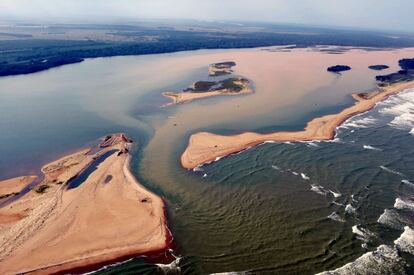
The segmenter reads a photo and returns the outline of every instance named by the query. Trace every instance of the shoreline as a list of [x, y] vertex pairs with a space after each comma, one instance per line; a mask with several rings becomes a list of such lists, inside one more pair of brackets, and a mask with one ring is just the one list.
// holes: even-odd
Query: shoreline
[[332, 140], [336, 132], [336, 128], [348, 119], [354, 116], [372, 109], [377, 103], [386, 99], [390, 96], [409, 88], [414, 88], [414, 81], [410, 81], [379, 88], [370, 93], [355, 93], [351, 96], [356, 100], [353, 105], [344, 109], [338, 113], [315, 118], [308, 122], [304, 130], [298, 131], [283, 131], [266, 134], [262, 134], [251, 132], [228, 136], [218, 135], [206, 132], [199, 132], [191, 135], [187, 146], [180, 159], [182, 167], [188, 169], [193, 169], [221, 158], [239, 152], [267, 141], [280, 142], [293, 141]]
[[166, 107], [175, 105], [179, 104], [188, 103], [198, 99], [206, 98], [215, 96], [226, 95], [238, 95], [249, 94], [253, 93], [253, 89], [246, 85], [247, 86], [243, 86], [242, 90], [239, 92], [231, 92], [226, 90], [226, 89], [215, 91], [198, 93], [192, 92], [181, 92], [177, 93], [167, 92], [162, 93], [163, 96], [171, 99], [173, 101], [172, 102], [162, 105], [162, 107]]
[[[90, 150], [86, 149], [59, 159], [42, 167], [44, 180], [28, 192], [0, 208], [0, 233], [3, 237], [0, 241], [2, 249], [0, 253], [0, 269], [7, 273], [41, 273], [64, 274], [71, 272], [84, 272], [96, 270], [110, 264], [141, 256], [145, 256], [167, 261], [172, 259], [168, 252], [173, 244], [173, 238], [167, 224], [167, 211], [165, 201], [140, 184], [130, 170], [131, 157], [128, 152], [130, 140], [122, 134], [108, 135], [100, 145], [100, 150], [93, 154], [89, 154]], [[81, 180], [80, 185], [70, 186], [77, 180]]]

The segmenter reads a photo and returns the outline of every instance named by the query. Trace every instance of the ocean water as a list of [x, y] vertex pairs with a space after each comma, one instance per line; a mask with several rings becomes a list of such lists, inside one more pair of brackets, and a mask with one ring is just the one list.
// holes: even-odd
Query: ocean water
[[[300, 129], [313, 117], [336, 112], [351, 104], [350, 93], [373, 88], [375, 72], [368, 70], [367, 65], [387, 63], [395, 70], [398, 59], [414, 55], [412, 50], [377, 52], [352, 51], [341, 55], [329, 55], [305, 50], [271, 53], [258, 50], [226, 51], [206, 51], [137, 57], [124, 57], [96, 59], [31, 75], [0, 79], [0, 179], [36, 171], [43, 164], [112, 132], [126, 131], [137, 143], [132, 169], [142, 184], [167, 199], [169, 225], [174, 237], [173, 256], [177, 259], [171, 263], [145, 258], [134, 259], [98, 270], [97, 274], [148, 274], [174, 272], [186, 274], [311, 274], [332, 270], [340, 274], [356, 270], [361, 273], [408, 273], [407, 264], [412, 263], [413, 240], [414, 162], [414, 91], [406, 91], [390, 98], [371, 111], [350, 119], [338, 129], [335, 140], [327, 142], [305, 142], [266, 143], [194, 170], [183, 170], [178, 161], [191, 133], [204, 130], [220, 133], [232, 133], [247, 130], [267, 131]], [[256, 94], [237, 97], [217, 97], [168, 108], [159, 108], [166, 100], [160, 96], [161, 92], [185, 88], [194, 81], [206, 78], [206, 64], [224, 60], [237, 60], [236, 73], [252, 79], [256, 87]], [[326, 65], [346, 63], [354, 69], [341, 77], [325, 72]]]

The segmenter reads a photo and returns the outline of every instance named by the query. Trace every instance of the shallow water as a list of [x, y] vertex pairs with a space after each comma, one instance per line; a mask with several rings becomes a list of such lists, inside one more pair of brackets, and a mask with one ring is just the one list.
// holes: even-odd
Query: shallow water
[[[381, 244], [390, 244], [401, 235], [403, 226], [409, 224], [411, 218], [395, 218], [396, 209], [392, 209], [397, 197], [411, 193], [410, 185], [401, 181], [414, 182], [414, 176], [410, 168], [414, 165], [412, 128], [410, 122], [412, 94], [406, 93], [380, 104], [377, 109], [349, 121], [339, 129], [336, 142], [328, 142], [265, 144], [208, 165], [196, 172], [183, 170], [178, 161], [190, 134], [200, 130], [228, 133], [250, 130], [267, 131], [281, 129], [300, 129], [313, 117], [335, 112], [352, 103], [349, 93], [363, 91], [373, 88], [375, 72], [368, 69], [368, 65], [383, 63], [392, 67], [383, 73], [396, 70], [398, 58], [414, 56], [412, 49], [382, 52], [351, 51], [341, 55], [329, 55], [305, 49], [288, 52], [273, 52], [254, 50], [204, 51], [149, 56], [94, 59], [32, 75], [0, 78], [0, 145], [0, 166], [0, 179], [33, 172], [43, 164], [111, 132], [124, 131], [138, 142], [139, 148], [134, 154], [133, 170], [144, 185], [167, 199], [170, 224], [181, 260], [178, 264], [184, 273], [207, 273], [236, 271], [300, 273], [308, 274], [336, 268], [357, 258], [367, 251], [362, 244], [373, 250]], [[167, 100], [159, 96], [161, 92], [185, 88], [196, 80], [207, 79], [207, 64], [225, 60], [234, 60], [237, 64], [235, 73], [253, 80], [257, 93], [250, 95], [215, 97], [169, 108], [158, 108]], [[137, 259], [104, 272], [153, 272], [154, 268]], [[326, 72], [326, 66], [345, 63], [354, 69], [340, 76]], [[398, 229], [377, 221], [387, 208], [394, 210], [383, 219], [398, 225]], [[372, 232], [375, 236], [358, 237], [351, 229], [356, 225], [360, 232]]]

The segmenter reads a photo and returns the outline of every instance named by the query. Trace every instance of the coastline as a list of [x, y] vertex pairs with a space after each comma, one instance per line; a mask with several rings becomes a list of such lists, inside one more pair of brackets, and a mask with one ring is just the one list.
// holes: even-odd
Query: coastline
[[352, 95], [355, 100], [354, 105], [348, 107], [336, 114], [327, 115], [317, 118], [315, 118], [308, 122], [304, 130], [300, 131], [284, 131], [265, 134], [250, 132], [229, 136], [218, 135], [206, 132], [201, 132], [191, 135], [189, 142], [185, 150], [181, 156], [181, 166], [187, 169], [192, 169], [226, 156], [239, 152], [267, 141], [277, 142], [296, 141], [331, 140], [334, 138], [336, 128], [349, 118], [374, 108], [377, 103], [384, 100], [390, 96], [406, 89], [414, 88], [414, 81], [410, 81], [379, 88], [371, 93], [357, 94]]
[[[43, 167], [44, 180], [30, 191], [0, 209], [0, 217], [6, 217], [0, 224], [0, 232], [2, 236], [0, 255], [0, 270], [5, 273], [50, 273], [61, 274], [69, 272], [90, 271], [115, 262], [129, 259], [140, 255], [157, 256], [168, 250], [172, 242], [172, 237], [167, 225], [167, 214], [164, 200], [148, 190], [137, 181], [130, 170], [131, 157], [128, 152], [130, 140], [122, 134], [109, 136], [101, 143], [99, 152], [90, 155], [88, 149], [66, 156]], [[70, 186], [79, 179], [83, 180], [78, 186]], [[6, 219], [18, 215], [17, 219]], [[21, 258], [27, 259], [22, 263]]]

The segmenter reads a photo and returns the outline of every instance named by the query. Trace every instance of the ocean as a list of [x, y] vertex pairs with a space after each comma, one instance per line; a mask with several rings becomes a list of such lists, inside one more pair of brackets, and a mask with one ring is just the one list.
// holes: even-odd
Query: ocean
[[[136, 141], [132, 170], [142, 184], [166, 199], [168, 210], [168, 222], [174, 238], [173, 250], [169, 252], [176, 260], [171, 263], [159, 263], [147, 258], [137, 258], [98, 270], [97, 274], [146, 274], [173, 272], [185, 274], [314, 274], [334, 269], [337, 274], [360, 273], [413, 273], [407, 266], [413, 264], [414, 192], [414, 90], [408, 90], [379, 103], [375, 109], [350, 119], [338, 128], [335, 140], [327, 142], [304, 142], [266, 143], [193, 170], [184, 170], [178, 161], [191, 134], [200, 130], [226, 134], [248, 130], [264, 132], [279, 130], [299, 130], [313, 117], [336, 112], [353, 103], [350, 97], [351, 92], [368, 90], [373, 87], [375, 72], [369, 71], [366, 66], [386, 60], [394, 70], [398, 59], [412, 55], [412, 51], [369, 52], [361, 51], [332, 55], [304, 50], [285, 52], [268, 52], [255, 50], [208, 51], [136, 57], [102, 58], [66, 66], [37, 74], [0, 79], [0, 133], [1, 155], [0, 164], [0, 179], [36, 171], [43, 164], [112, 132], [124, 131]], [[207, 64], [223, 60], [236, 60], [239, 66], [235, 73], [252, 79], [256, 88], [254, 95], [211, 98], [169, 108], [159, 108], [165, 101], [160, 92], [185, 88], [193, 82], [205, 78]], [[346, 61], [354, 70], [341, 76], [326, 73], [324, 66]], [[311, 65], [298, 69], [300, 74], [292, 75], [307, 57]], [[290, 62], [291, 66], [285, 67], [281, 65]]]

